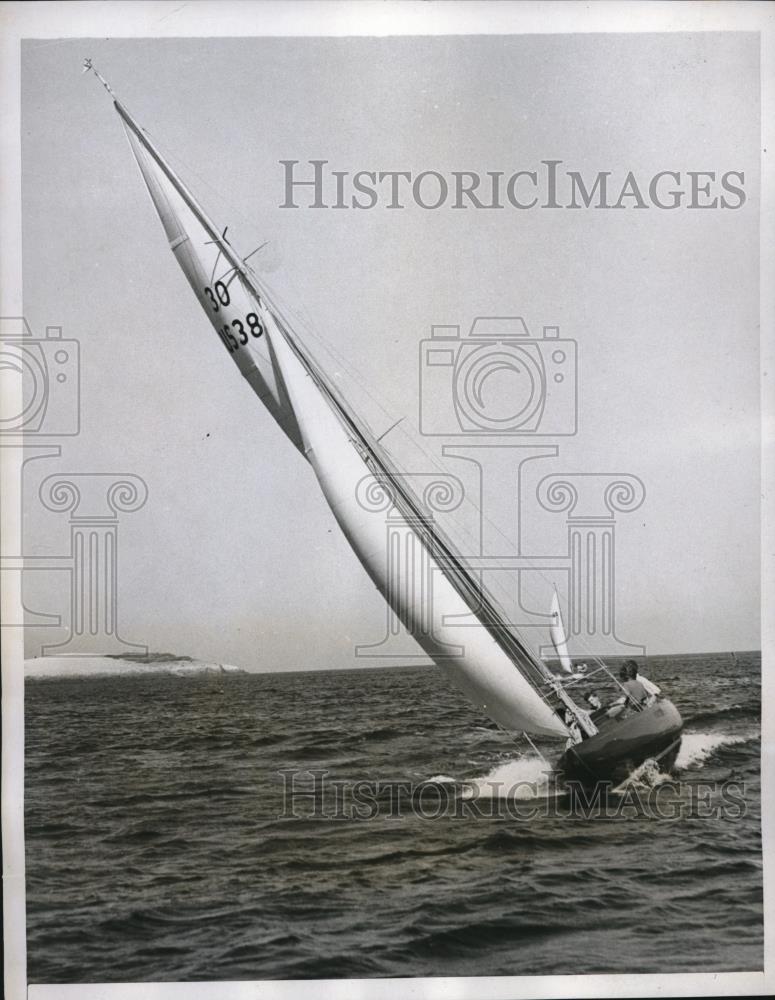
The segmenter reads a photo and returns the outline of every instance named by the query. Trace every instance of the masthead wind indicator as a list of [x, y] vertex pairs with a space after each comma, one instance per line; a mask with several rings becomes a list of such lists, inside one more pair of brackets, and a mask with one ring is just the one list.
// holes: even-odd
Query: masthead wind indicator
[[83, 65], [83, 73], [93, 72], [97, 78], [111, 97], [116, 101], [116, 96], [107, 82], [93, 65], [91, 58], [85, 58]]

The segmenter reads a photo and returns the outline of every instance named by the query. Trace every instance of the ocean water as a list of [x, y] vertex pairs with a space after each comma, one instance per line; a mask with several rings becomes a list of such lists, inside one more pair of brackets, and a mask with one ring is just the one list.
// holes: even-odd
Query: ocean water
[[644, 672], [675, 701], [687, 724], [675, 780], [660, 782], [646, 774], [598, 803], [579, 801], [553, 786], [535, 753], [479, 716], [434, 667], [257, 675], [40, 680], [26, 684], [26, 804], [28, 963], [30, 983], [630, 972], [703, 972], [763, 968], [759, 762], [760, 654], [651, 657]]

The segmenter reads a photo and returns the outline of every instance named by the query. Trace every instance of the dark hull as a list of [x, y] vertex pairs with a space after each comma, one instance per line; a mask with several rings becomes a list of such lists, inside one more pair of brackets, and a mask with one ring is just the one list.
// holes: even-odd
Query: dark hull
[[640, 712], [627, 715], [623, 718], [607, 719], [598, 724], [599, 732], [594, 736], [568, 749], [559, 760], [557, 768], [564, 778], [578, 781], [588, 784], [603, 780], [618, 784], [649, 758], [657, 758], [661, 771], [669, 771], [674, 764], [678, 753], [683, 722], [679, 712], [669, 699], [660, 698], [652, 705]]

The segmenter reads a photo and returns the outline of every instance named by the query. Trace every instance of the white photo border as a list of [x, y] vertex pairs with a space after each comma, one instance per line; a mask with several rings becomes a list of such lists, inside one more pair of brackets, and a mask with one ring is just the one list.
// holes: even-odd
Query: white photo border
[[[192, 5], [175, 0], [116, 0], [109, 4], [93, 2], [0, 2], [0, 170], [0, 315], [23, 315], [21, 239], [20, 61], [21, 39], [318, 36], [748, 31], [759, 33], [761, 41], [762, 133], [762, 177], [760, 267], [761, 311], [762, 493], [762, 788], [771, 788], [775, 769], [773, 731], [775, 623], [775, 533], [769, 509], [775, 491], [773, 440], [775, 433], [775, 393], [773, 389], [775, 310], [775, 187], [773, 173], [775, 106], [775, 4], [751, 2], [643, 2], [605, 0], [592, 4], [553, 2], [376, 0], [315, 0], [246, 2], [242, 0], [204, 0]], [[775, 890], [772, 867], [775, 856], [775, 800], [764, 793], [762, 802], [765, 922], [765, 972], [708, 974], [551, 976], [174, 983], [27, 985], [24, 847], [24, 686], [22, 629], [2, 628], [2, 821], [5, 996], [10, 1000], [168, 1000], [245, 1000], [257, 997], [284, 1000], [311, 993], [323, 1000], [406, 998], [593, 997], [764, 995], [774, 992], [772, 915]], [[18, 468], [9, 448], [0, 449], [0, 535], [3, 551], [15, 551], [20, 532]], [[14, 613], [21, 608], [20, 574], [9, 574], [1, 592], [3, 620], [18, 620]], [[12, 407], [17, 386], [2, 373], [2, 406]]]

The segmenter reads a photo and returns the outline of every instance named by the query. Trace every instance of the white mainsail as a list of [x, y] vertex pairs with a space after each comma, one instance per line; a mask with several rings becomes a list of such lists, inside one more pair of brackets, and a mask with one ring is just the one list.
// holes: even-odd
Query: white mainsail
[[573, 663], [568, 653], [567, 642], [560, 607], [559, 599], [556, 590], [554, 590], [551, 607], [552, 623], [550, 626], [550, 633], [553, 645], [564, 670], [569, 673], [573, 673]]
[[276, 369], [253, 296], [242, 280], [240, 273], [222, 252], [226, 237], [216, 229], [190, 193], [121, 104], [114, 102], [154, 206], [162, 223], [171, 250], [218, 335], [242, 374], [295, 446], [301, 449], [301, 437], [282, 379]]
[[[388, 592], [387, 559], [384, 513], [365, 509], [357, 499], [358, 484], [373, 473], [371, 468], [292, 347], [290, 341], [269, 317], [269, 332], [304, 439], [305, 451], [331, 509], [347, 539], [374, 583], [427, 654], [441, 664], [470, 699], [495, 721], [507, 729], [520, 729], [547, 735], [565, 735], [566, 727], [515, 665], [491, 632], [484, 627], [467, 629], [461, 656], [449, 656], [449, 645], [460, 645], [460, 629], [445, 623], [470, 613], [471, 609], [431, 551], [430, 568], [434, 576], [432, 589], [399, 588], [397, 593]], [[391, 523], [418, 537], [419, 543], [428, 546], [414, 525], [394, 510]], [[421, 626], [430, 619], [431, 629]]]
[[[241, 371], [293, 443], [303, 451], [342, 530], [370, 578], [426, 653], [443, 667], [469, 698], [497, 723], [505, 728], [552, 736], [567, 736], [569, 731], [539, 690], [546, 679], [545, 669], [509, 627], [495, 602], [468, 572], [451, 542], [431, 522], [365, 424], [357, 419], [314, 360], [294, 336], [255, 275], [211, 221], [150, 140], [102, 81], [112, 96], [171, 247], [192, 288]], [[390, 522], [399, 526], [428, 552], [433, 588], [389, 588], [384, 512], [369, 511], [358, 502], [357, 489], [364, 480], [374, 475], [392, 495], [396, 507]], [[476, 612], [482, 627], [465, 628], [465, 643], [461, 642], [461, 630], [446, 623]], [[459, 655], [450, 654], [450, 646], [460, 649]], [[216, 276], [225, 290], [216, 288]]]

